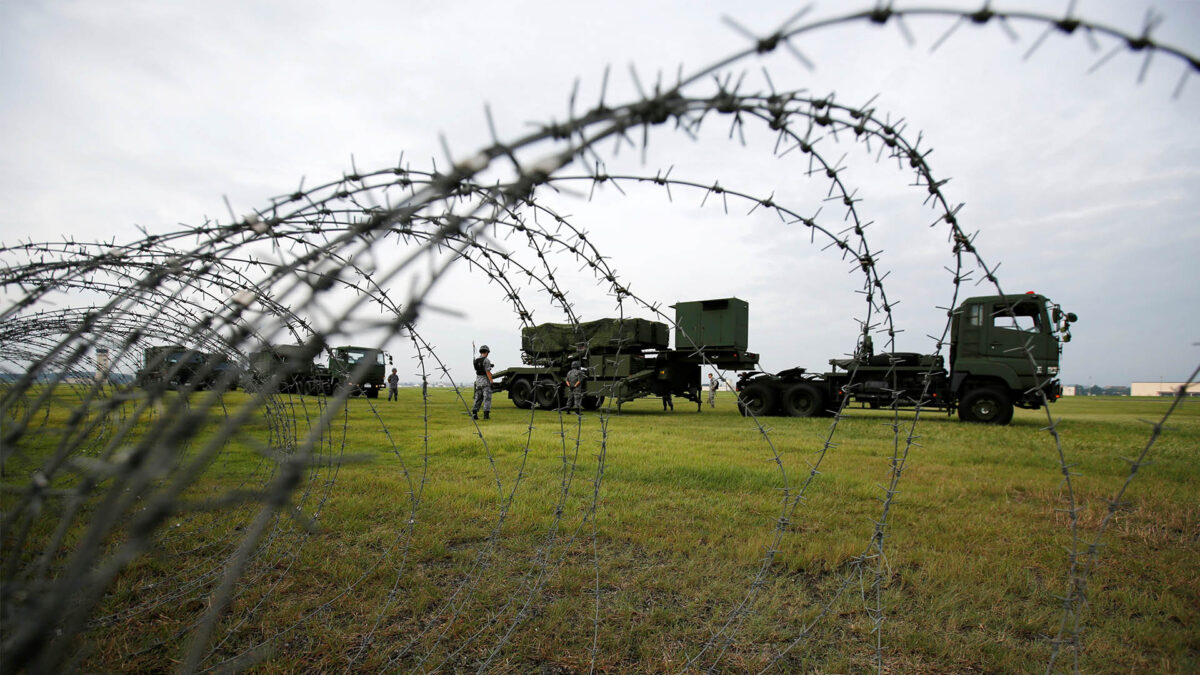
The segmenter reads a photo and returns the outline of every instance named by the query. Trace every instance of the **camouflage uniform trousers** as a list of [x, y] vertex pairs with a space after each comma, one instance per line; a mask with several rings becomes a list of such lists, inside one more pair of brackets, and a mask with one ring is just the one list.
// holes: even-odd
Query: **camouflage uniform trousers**
[[490, 413], [492, 395], [492, 389], [491, 384], [486, 375], [481, 375], [476, 377], [474, 388], [474, 399], [472, 412], [477, 414], [482, 404], [482, 408], [485, 413]]
[[568, 404], [567, 408], [570, 410], [582, 411], [583, 391], [583, 386], [578, 386], [576, 387], [570, 387], [568, 393]]

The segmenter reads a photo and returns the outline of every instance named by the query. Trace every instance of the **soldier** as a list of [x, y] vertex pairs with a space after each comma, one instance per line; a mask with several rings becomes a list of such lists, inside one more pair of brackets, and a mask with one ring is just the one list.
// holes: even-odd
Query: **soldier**
[[389, 392], [388, 395], [388, 401], [398, 400], [398, 386], [399, 380], [396, 368], [393, 368], [391, 373], [387, 379], [387, 384]]
[[715, 407], [715, 393], [719, 385], [719, 381], [714, 377], [712, 373], [708, 373], [708, 383], [709, 389], [708, 402], [711, 407]]
[[473, 365], [476, 375], [474, 386], [474, 399], [472, 413], [472, 419], [478, 419], [478, 412], [482, 404], [484, 420], [490, 419], [492, 372], [493, 365], [488, 358], [490, 350], [486, 344], [479, 348], [479, 356], [473, 360]]
[[573, 409], [576, 411], [577, 415], [581, 415], [583, 389], [582, 384], [584, 375], [579, 361], [573, 361], [571, 364], [572, 368], [568, 372], [566, 376], [566, 383], [568, 387], [569, 398], [568, 399], [568, 410]]

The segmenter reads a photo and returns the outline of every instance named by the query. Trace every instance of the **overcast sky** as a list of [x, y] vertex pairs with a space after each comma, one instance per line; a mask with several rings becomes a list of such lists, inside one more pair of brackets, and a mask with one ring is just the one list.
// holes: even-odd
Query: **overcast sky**
[[[515, 139], [536, 123], [565, 118], [571, 86], [578, 78], [582, 101], [596, 102], [605, 65], [614, 70], [606, 101], [621, 102], [634, 97], [630, 63], [644, 82], [697, 70], [749, 45], [747, 38], [720, 20], [726, 14], [758, 35], [771, 32], [796, 9], [696, 1], [577, 3], [549, 2], [93, 2], [8, 0], [0, 8], [0, 239], [139, 239], [135, 224], [154, 231], [226, 217], [225, 196], [241, 214], [266, 205], [272, 196], [340, 177], [353, 163], [362, 171], [394, 165], [401, 153], [418, 168], [444, 163], [440, 132], [456, 156], [468, 156], [490, 143], [483, 105], [490, 105], [500, 138]], [[908, 21], [917, 45], [909, 47], [895, 24], [882, 29], [861, 24], [811, 33], [794, 43], [816, 67], [811, 71], [786, 50], [737, 64], [751, 90], [765, 90], [764, 65], [776, 90], [804, 89], [851, 104], [872, 104], [935, 150], [928, 159], [951, 202], [966, 204], [959, 216], [1010, 291], [1037, 290], [1081, 316], [1063, 358], [1063, 381], [1093, 385], [1181, 379], [1200, 361], [1200, 76], [1191, 76], [1178, 99], [1172, 97], [1185, 66], [1159, 57], [1138, 84], [1142, 58], [1124, 50], [1093, 74], [1087, 70], [1115, 45], [1104, 39], [1094, 52], [1084, 37], [1053, 35], [1028, 61], [1021, 58], [1043, 28], [1014, 22], [1015, 44], [998, 25], [962, 27], [934, 53], [929, 49], [951, 24], [946, 18]], [[848, 266], [801, 234], [741, 209], [698, 208], [703, 195], [619, 194], [611, 189], [591, 203], [565, 195], [563, 205], [640, 296], [659, 303], [736, 295], [751, 303], [751, 344], [769, 371], [799, 365], [815, 370], [853, 347], [859, 305]], [[949, 247], [908, 174], [877, 166], [860, 145], [827, 141], [832, 158], [845, 154], [891, 286], [902, 328], [901, 351], [926, 351], [943, 318], [935, 308], [949, 297]], [[740, 187], [761, 196], [807, 181], [801, 164], [771, 158], [771, 136], [761, 130], [748, 138], [753, 154], [717, 133], [696, 143], [667, 138], [654, 142], [641, 173], [674, 166], [673, 176]], [[498, 367], [517, 363], [517, 323], [491, 288], [463, 271], [438, 291], [438, 303], [463, 309], [466, 318], [432, 317], [420, 329], [466, 372], [471, 341], [490, 342]], [[1200, 2], [1154, 2], [1165, 21], [1152, 34], [1161, 42], [1200, 54]], [[1138, 33], [1150, 4], [1133, 0], [1079, 0], [1076, 16]], [[575, 300], [586, 318], [600, 318], [613, 304], [594, 288], [578, 288]], [[1068, 2], [993, 2], [998, 11], [1023, 7], [1061, 15]], [[824, 2], [805, 21], [872, 4]], [[822, 211], [837, 225], [838, 211]]]

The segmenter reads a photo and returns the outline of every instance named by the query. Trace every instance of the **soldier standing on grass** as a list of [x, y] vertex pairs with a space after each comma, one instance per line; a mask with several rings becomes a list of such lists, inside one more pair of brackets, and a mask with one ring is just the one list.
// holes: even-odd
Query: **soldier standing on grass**
[[473, 365], [476, 375], [474, 386], [474, 401], [471, 415], [472, 419], [478, 419], [478, 412], [482, 404], [484, 420], [490, 419], [490, 410], [492, 394], [492, 372], [493, 365], [488, 358], [490, 350], [486, 344], [479, 348], [479, 356], [473, 360]]
[[566, 383], [568, 387], [569, 396], [568, 403], [568, 410], [573, 409], [576, 411], [577, 415], [581, 415], [583, 390], [582, 384], [583, 380], [583, 372], [579, 361], [573, 361], [571, 367], [566, 376]]
[[389, 389], [388, 397], [388, 401], [398, 400], [398, 386], [399, 380], [396, 368], [393, 368], [391, 373], [387, 379], [388, 391]]
[[708, 383], [709, 389], [708, 402], [711, 407], [715, 407], [715, 394], [719, 384], [719, 380], [715, 379], [712, 373], [708, 373]]

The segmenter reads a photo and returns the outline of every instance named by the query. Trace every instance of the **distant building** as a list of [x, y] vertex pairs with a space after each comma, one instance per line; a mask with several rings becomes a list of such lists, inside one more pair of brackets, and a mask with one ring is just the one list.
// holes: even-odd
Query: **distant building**
[[[1131, 396], [1174, 396], [1179, 389], [1185, 385], [1185, 383], [1179, 382], [1133, 382], [1131, 385]], [[1194, 382], [1187, 385], [1187, 396], [1200, 396], [1200, 382]]]
[[95, 382], [103, 384], [107, 378], [110, 367], [110, 359], [108, 349], [103, 347], [96, 347], [96, 369]]

